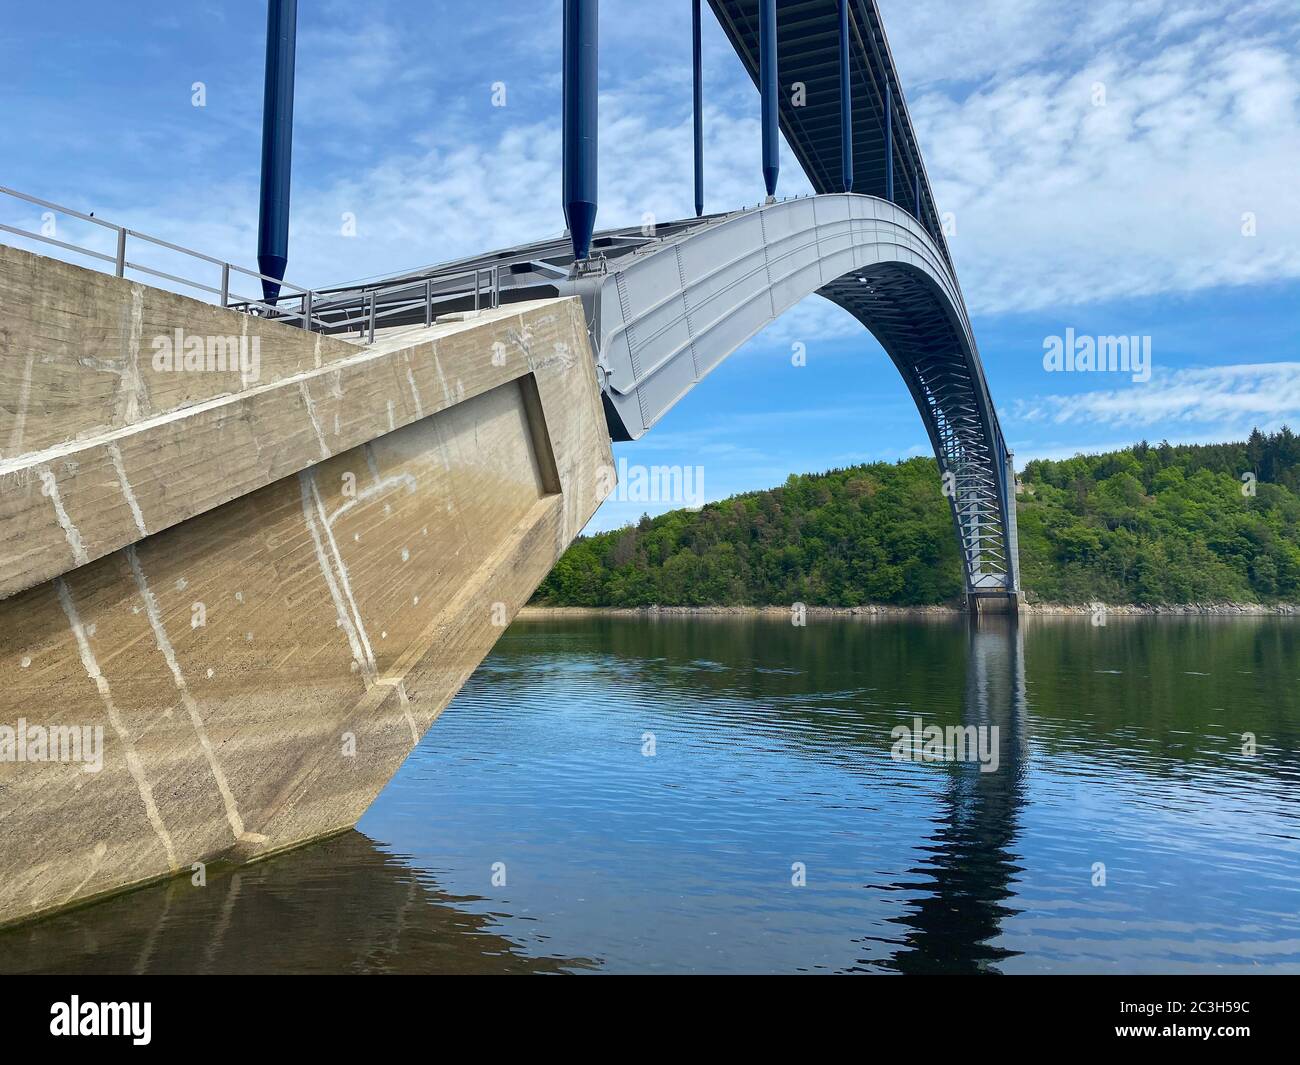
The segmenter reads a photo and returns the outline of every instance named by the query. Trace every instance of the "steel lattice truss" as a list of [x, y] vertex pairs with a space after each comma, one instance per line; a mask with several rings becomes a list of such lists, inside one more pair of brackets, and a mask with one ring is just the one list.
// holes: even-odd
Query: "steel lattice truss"
[[848, 310], [873, 333], [893, 360], [921, 411], [945, 480], [944, 493], [950, 498], [971, 591], [1006, 588], [1013, 546], [1007, 533], [1004, 486], [1006, 455], [999, 450], [1000, 435], [984, 416], [978, 379], [949, 316], [921, 276], [898, 266], [884, 266], [843, 277], [822, 289], [821, 294]]

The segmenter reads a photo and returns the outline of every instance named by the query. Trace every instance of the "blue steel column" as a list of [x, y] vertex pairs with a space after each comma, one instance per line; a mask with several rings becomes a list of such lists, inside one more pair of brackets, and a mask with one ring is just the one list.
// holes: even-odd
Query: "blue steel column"
[[886, 165], [886, 199], [894, 202], [894, 176], [893, 153], [892, 114], [892, 88], [886, 84], [885, 103], [885, 143]]
[[563, 197], [565, 218], [571, 237], [575, 260], [585, 260], [589, 254], [597, 207], [598, 0], [564, 0], [563, 81]]
[[760, 78], [763, 174], [768, 196], [774, 198], [779, 171], [778, 81], [776, 0], [760, 0], [759, 36], [760, 50]]
[[692, 34], [694, 138], [694, 184], [696, 217], [702, 216], [704, 201], [703, 166], [702, 89], [701, 0], [693, 0], [692, 11]]
[[296, 38], [296, 0], [268, 0], [258, 248], [259, 271], [278, 280], [262, 280], [264, 301], [270, 303], [278, 297], [287, 262]]
[[852, 191], [854, 176], [852, 116], [852, 90], [849, 59], [849, 39], [848, 0], [838, 0], [839, 14], [839, 59], [841, 90], [841, 142], [843, 191], [847, 193]]

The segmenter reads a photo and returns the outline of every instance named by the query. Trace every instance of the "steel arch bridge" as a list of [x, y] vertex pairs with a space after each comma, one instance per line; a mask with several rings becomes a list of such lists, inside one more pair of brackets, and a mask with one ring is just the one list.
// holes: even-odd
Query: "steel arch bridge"
[[[815, 292], [846, 309], [875, 337], [895, 364], [918, 408], [939, 464], [962, 556], [967, 601], [1019, 599], [1014, 467], [992, 402], [956, 273], [875, 0], [707, 0], [723, 31], [758, 88], [762, 107], [762, 171], [769, 196], [751, 210], [704, 215], [701, 0], [692, 0], [696, 218], [640, 229], [593, 231], [597, 205], [597, 84], [598, 0], [564, 0], [564, 237], [446, 263], [397, 276], [309, 293], [296, 317], [328, 332], [432, 322], [436, 314], [572, 293], [584, 299], [611, 440], [636, 440], [729, 354], [799, 300]], [[279, 278], [287, 253], [287, 159], [276, 156], [293, 100], [283, 98], [283, 62], [291, 64], [292, 18], [272, 0], [263, 179], [262, 268]], [[776, 200], [780, 130], [816, 191], [812, 197]], [[273, 44], [289, 33], [289, 59], [272, 64]], [[278, 305], [275, 278], [264, 278], [268, 303]]]
[[[248, 862], [353, 825], [607, 496], [610, 441], [639, 439], [724, 359], [800, 300], [815, 292], [845, 308], [885, 347], [916, 402], [944, 475], [971, 605], [1014, 606], [1018, 594], [1013, 470], [873, 0], [709, 0], [725, 34], [760, 88], [765, 202], [748, 210], [704, 213], [700, 0], [693, 0], [696, 217], [655, 227], [596, 231], [596, 0], [564, 0], [564, 237], [325, 291], [286, 283], [296, 0], [269, 0], [258, 272], [3, 186], [0, 195], [77, 220], [102, 240], [0, 221], [0, 231], [93, 260], [114, 276], [0, 245], [0, 287], [7, 301], [0, 341], [0, 423], [8, 440], [0, 469], [0, 661], [19, 664], [0, 699], [0, 721], [47, 703], [110, 734], [110, 757], [88, 791], [60, 770], [0, 778], [0, 821], [13, 810], [21, 829], [0, 837], [0, 925], [179, 873], [196, 861]], [[780, 130], [810, 177], [814, 195], [777, 201]], [[353, 736], [366, 756], [338, 763], [340, 734]], [[205, 293], [219, 308], [168, 290], [173, 284]], [[263, 299], [235, 295], [254, 279]]]
[[637, 440], [728, 355], [807, 295], [817, 293], [844, 308], [874, 335], [900, 372], [920, 412], [941, 469], [941, 487], [950, 504], [963, 559], [966, 591], [972, 598], [1015, 595], [1019, 587], [1013, 468], [991, 401], [970, 324], [950, 265], [924, 228], [903, 208], [877, 197], [830, 193], [767, 205], [685, 229], [619, 259], [608, 272], [569, 283], [586, 303], [611, 435], [614, 440]]
[[[492, 302], [510, 302], [560, 294], [583, 296], [612, 440], [637, 440], [721, 361], [800, 299], [816, 292], [847, 310], [878, 340], [900, 372], [917, 406], [938, 460], [960, 547], [968, 599], [1017, 599], [1019, 590], [1014, 467], [992, 402], [966, 308], [875, 0], [708, 0], [723, 30], [758, 87], [764, 106], [763, 169], [769, 193], [766, 203], [745, 211], [703, 215], [700, 0], [694, 0], [696, 219], [591, 234], [595, 208], [595, 0], [567, 0], [565, 31], [565, 207], [571, 230], [565, 237], [447, 263], [363, 286], [350, 286], [315, 295], [314, 312], [342, 328], [364, 317], [369, 300], [372, 324], [413, 324], [432, 314], [478, 307], [481, 278], [489, 278]], [[817, 193], [813, 197], [775, 200], [778, 125]]]
[[[611, 439], [636, 441], [729, 355], [804, 297], [817, 293], [844, 308], [872, 333], [896, 365], [917, 406], [937, 456], [963, 559], [967, 595], [975, 599], [1014, 596], [1019, 588], [1015, 530], [1014, 471], [988, 391], [962, 296], [943, 249], [908, 210], [878, 197], [829, 192], [661, 226], [650, 236], [637, 229], [596, 233], [592, 243], [596, 266], [575, 272], [567, 237], [452, 262], [366, 287], [344, 288], [316, 295], [312, 313], [343, 330], [357, 327], [371, 300], [380, 326], [419, 325], [430, 313], [469, 312], [482, 302], [512, 303], [559, 295], [580, 295], [584, 301]], [[467, 277], [485, 279], [472, 292]]]

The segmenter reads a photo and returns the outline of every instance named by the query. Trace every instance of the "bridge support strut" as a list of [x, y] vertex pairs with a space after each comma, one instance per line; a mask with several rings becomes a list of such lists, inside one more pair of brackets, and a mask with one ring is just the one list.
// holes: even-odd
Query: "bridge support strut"
[[565, 0], [563, 38], [563, 189], [564, 211], [576, 261], [588, 259], [597, 210], [597, 185], [598, 21], [598, 0]]
[[850, 71], [849, 50], [848, 0], [838, 0], [839, 28], [839, 62], [841, 93], [841, 151], [843, 192], [852, 192], [854, 177], [852, 110], [852, 88]]
[[895, 202], [894, 183], [892, 114], [893, 109], [892, 100], [892, 87], [887, 84], [885, 94], [885, 160], [886, 164], [885, 179], [886, 192], [885, 198], [891, 202]]
[[262, 280], [263, 299], [270, 304], [278, 297], [287, 262], [296, 40], [296, 0], [268, 0], [258, 248], [259, 272], [277, 280]]
[[762, 149], [762, 168], [768, 199], [775, 198], [779, 169], [779, 118], [776, 0], [760, 0], [760, 24], [759, 28]]
[[693, 110], [694, 160], [694, 202], [696, 217], [702, 217], [704, 202], [703, 160], [702, 91], [701, 0], [693, 0], [692, 9]]

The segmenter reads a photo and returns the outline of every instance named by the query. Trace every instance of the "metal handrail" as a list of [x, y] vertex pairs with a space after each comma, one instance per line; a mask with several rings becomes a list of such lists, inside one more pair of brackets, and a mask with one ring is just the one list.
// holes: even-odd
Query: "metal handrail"
[[[127, 269], [217, 296], [222, 307], [249, 313], [260, 309], [264, 317], [293, 319], [310, 332], [342, 328], [350, 332], [354, 325], [373, 344], [378, 320], [424, 303], [426, 325], [434, 324], [433, 303], [462, 298], [473, 292], [473, 308], [479, 311], [482, 299], [481, 284], [484, 273], [489, 277], [490, 308], [500, 307], [501, 265], [480, 266], [437, 278], [440, 285], [466, 280], [464, 287], [434, 295], [432, 278], [391, 280], [372, 286], [361, 286], [356, 293], [363, 313], [331, 321], [322, 315], [328, 313], [331, 293], [305, 288], [144, 233], [124, 227], [59, 204], [0, 185], [0, 193], [99, 226], [117, 234], [114, 255], [0, 222], [0, 230], [50, 245], [103, 262], [114, 263], [114, 275], [124, 279]], [[128, 260], [127, 253], [129, 237], [220, 267], [221, 274], [219, 287]], [[241, 296], [230, 289], [231, 271], [245, 277], [272, 282], [290, 292], [273, 303]], [[423, 285], [423, 297], [380, 310], [378, 306], [380, 294]], [[297, 311], [286, 304], [289, 299], [298, 303]]]
[[[124, 227], [62, 205], [0, 185], [0, 193], [105, 228], [116, 234], [116, 254], [112, 255], [18, 227], [0, 223], [1, 230], [39, 242], [52, 245], [96, 260], [114, 263], [114, 276], [125, 278], [127, 269], [219, 296], [222, 306], [228, 307], [232, 301], [242, 302], [246, 307], [257, 307], [272, 314], [296, 319], [308, 329], [326, 324], [322, 320], [256, 299], [241, 297], [230, 291], [230, 271], [255, 279], [271, 281], [297, 294], [308, 294], [309, 290], [285, 281], [233, 264], [154, 236]], [[131, 261], [127, 256], [128, 238], [133, 238], [221, 268], [221, 288]]]

